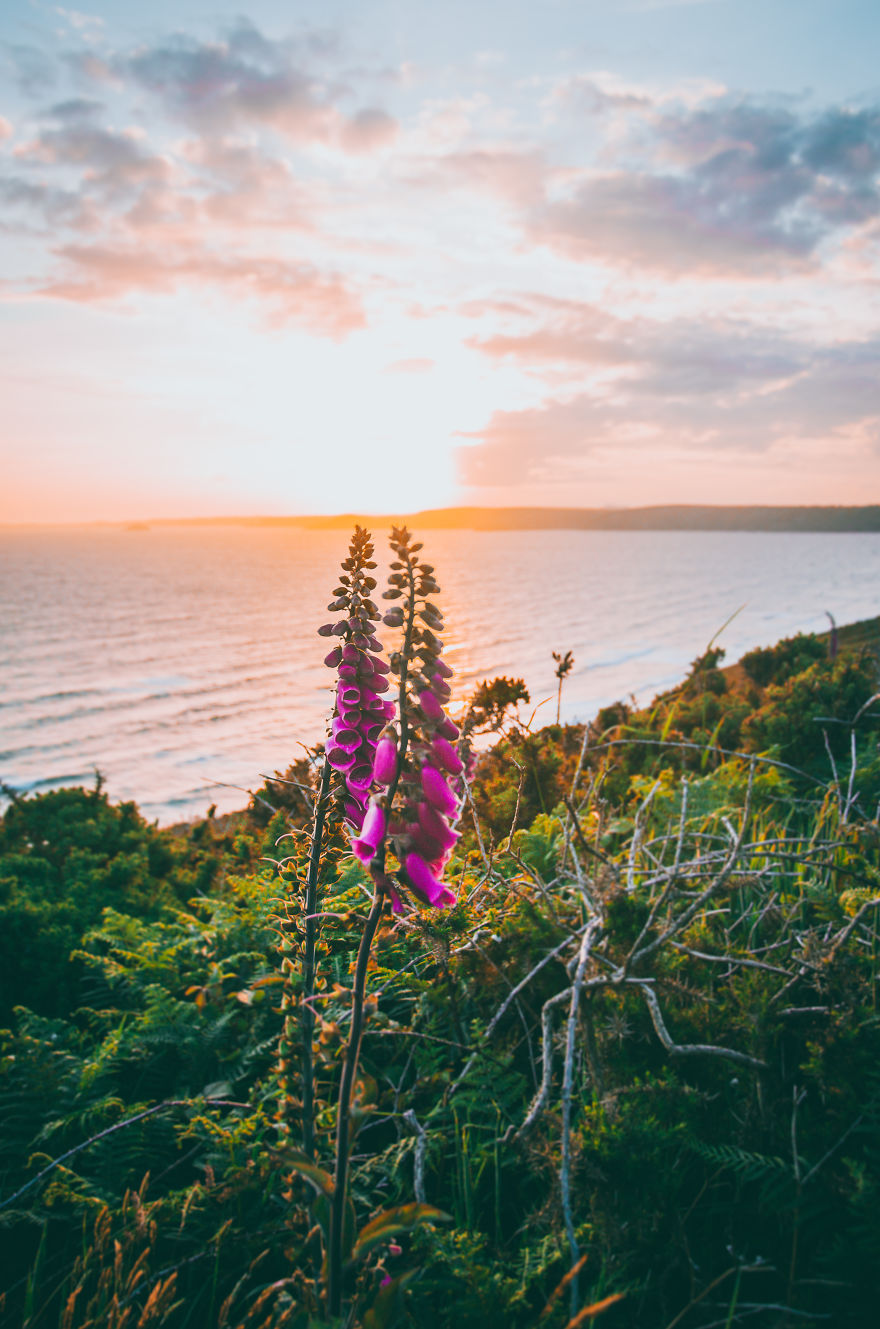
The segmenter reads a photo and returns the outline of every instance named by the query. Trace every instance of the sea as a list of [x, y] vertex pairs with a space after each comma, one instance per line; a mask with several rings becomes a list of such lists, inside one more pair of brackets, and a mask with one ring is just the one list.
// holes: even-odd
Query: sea
[[[92, 785], [99, 771], [112, 799], [135, 799], [146, 817], [163, 825], [244, 806], [249, 792], [325, 737], [333, 675], [322, 663], [328, 642], [317, 636], [347, 548], [346, 533], [290, 527], [180, 524], [128, 529], [108, 526], [0, 530], [0, 781], [17, 791], [41, 791], [77, 784]], [[799, 632], [825, 631], [832, 613], [839, 625], [880, 614], [880, 534], [425, 530], [423, 557], [434, 565], [447, 624], [445, 656], [455, 670], [454, 701], [462, 704], [479, 681], [501, 675], [523, 679], [532, 697], [520, 717], [538, 727], [557, 718], [554, 652], [572, 651], [574, 664], [562, 687], [561, 720], [584, 721], [615, 699], [646, 701], [675, 684], [711, 642], [723, 647], [729, 664], [748, 650]], [[377, 542], [381, 577], [389, 556]], [[392, 646], [392, 629], [379, 633]]]

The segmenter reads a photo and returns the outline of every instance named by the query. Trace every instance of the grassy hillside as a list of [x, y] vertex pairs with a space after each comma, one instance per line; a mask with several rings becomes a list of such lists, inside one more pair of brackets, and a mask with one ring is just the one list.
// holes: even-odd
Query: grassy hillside
[[[833, 659], [829, 638], [797, 637], [726, 668], [715, 650], [696, 660], [683, 683], [645, 708], [607, 707], [590, 726], [521, 728], [501, 686], [484, 717], [500, 734], [472, 778], [474, 815], [447, 872], [459, 899], [454, 909], [383, 916], [368, 977], [368, 1012], [353, 1127], [352, 1221], [361, 1229], [348, 1266], [346, 1325], [561, 1329], [591, 1322], [657, 1329], [871, 1323], [880, 1237], [880, 868], [878, 714], [880, 619], [841, 629]], [[353, 961], [367, 905], [363, 868], [345, 855], [322, 881], [319, 979], [314, 1003], [316, 1161], [306, 1166], [296, 1145], [304, 1097], [292, 1077], [280, 996], [302, 994], [296, 959], [278, 952], [279, 917], [300, 918], [308, 839], [279, 837], [307, 826], [312, 767], [304, 760], [262, 788], [247, 811], [165, 832], [145, 823], [132, 804], [111, 805], [100, 787], [15, 800], [0, 823], [0, 1125], [4, 1323], [38, 1329], [321, 1326], [321, 1237]]]

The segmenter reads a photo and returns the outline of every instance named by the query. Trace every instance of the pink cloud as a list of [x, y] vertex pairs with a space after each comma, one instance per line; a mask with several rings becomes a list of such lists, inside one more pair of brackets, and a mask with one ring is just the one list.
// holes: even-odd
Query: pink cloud
[[98, 303], [140, 293], [170, 293], [188, 286], [200, 286], [252, 297], [267, 307], [273, 325], [295, 323], [320, 336], [338, 340], [367, 325], [361, 299], [339, 276], [322, 274], [308, 264], [292, 262], [272, 257], [222, 256], [190, 249], [171, 258], [139, 248], [68, 245], [55, 252], [69, 268], [69, 276], [53, 280], [40, 287], [40, 295], [84, 303]]
[[398, 135], [399, 127], [396, 121], [383, 110], [375, 108], [364, 108], [351, 117], [343, 124], [339, 141], [345, 151], [354, 155], [366, 154], [390, 145]]
[[390, 363], [385, 369], [385, 373], [416, 374], [428, 372], [434, 368], [435, 360], [427, 358], [412, 358], [410, 359], [403, 359]]

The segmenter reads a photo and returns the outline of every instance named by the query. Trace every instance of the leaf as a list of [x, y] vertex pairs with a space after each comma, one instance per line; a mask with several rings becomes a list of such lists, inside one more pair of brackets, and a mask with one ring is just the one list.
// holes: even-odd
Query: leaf
[[661, 741], [665, 741], [672, 726], [679, 704], [679, 698], [676, 698], [669, 709], [660, 734]]
[[579, 1311], [566, 1325], [564, 1329], [578, 1329], [586, 1320], [594, 1318], [602, 1314], [613, 1305], [625, 1298], [625, 1293], [617, 1293], [609, 1296]]
[[222, 1080], [211, 1082], [205, 1086], [202, 1091], [202, 1096], [206, 1099], [228, 1098], [232, 1091], [232, 1087], [229, 1081]]
[[416, 1274], [417, 1270], [410, 1270], [392, 1279], [380, 1287], [372, 1306], [365, 1312], [363, 1321], [364, 1329], [390, 1329], [400, 1309], [400, 1296]]
[[283, 1160], [286, 1165], [309, 1181], [320, 1195], [328, 1197], [332, 1195], [334, 1187], [332, 1177], [301, 1152], [293, 1150], [288, 1150], [283, 1153]]
[[360, 1259], [376, 1246], [381, 1244], [395, 1234], [409, 1230], [423, 1222], [432, 1221], [451, 1221], [451, 1217], [443, 1212], [431, 1206], [414, 1202], [382, 1211], [364, 1227], [352, 1251], [353, 1259]]

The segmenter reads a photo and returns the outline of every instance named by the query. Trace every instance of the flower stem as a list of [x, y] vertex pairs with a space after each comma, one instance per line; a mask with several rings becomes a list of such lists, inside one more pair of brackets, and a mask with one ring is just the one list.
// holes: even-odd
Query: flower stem
[[325, 759], [316, 803], [305, 897], [305, 932], [303, 962], [303, 996], [300, 1008], [302, 1016], [302, 1144], [305, 1155], [313, 1161], [315, 1154], [313, 1042], [315, 1018], [312, 1002], [315, 992], [316, 970], [316, 949], [318, 930], [318, 883], [324, 826], [330, 791], [332, 769], [329, 762]]
[[343, 1262], [342, 1241], [347, 1192], [350, 1134], [349, 1124], [352, 1092], [358, 1064], [364, 1023], [364, 994], [370, 952], [384, 902], [384, 894], [377, 881], [371, 908], [358, 949], [352, 1005], [351, 1029], [341, 1078], [337, 1125], [335, 1182], [331, 1206], [331, 1219], [328, 1249], [328, 1312], [331, 1317], [339, 1317], [342, 1307], [342, 1282]]

